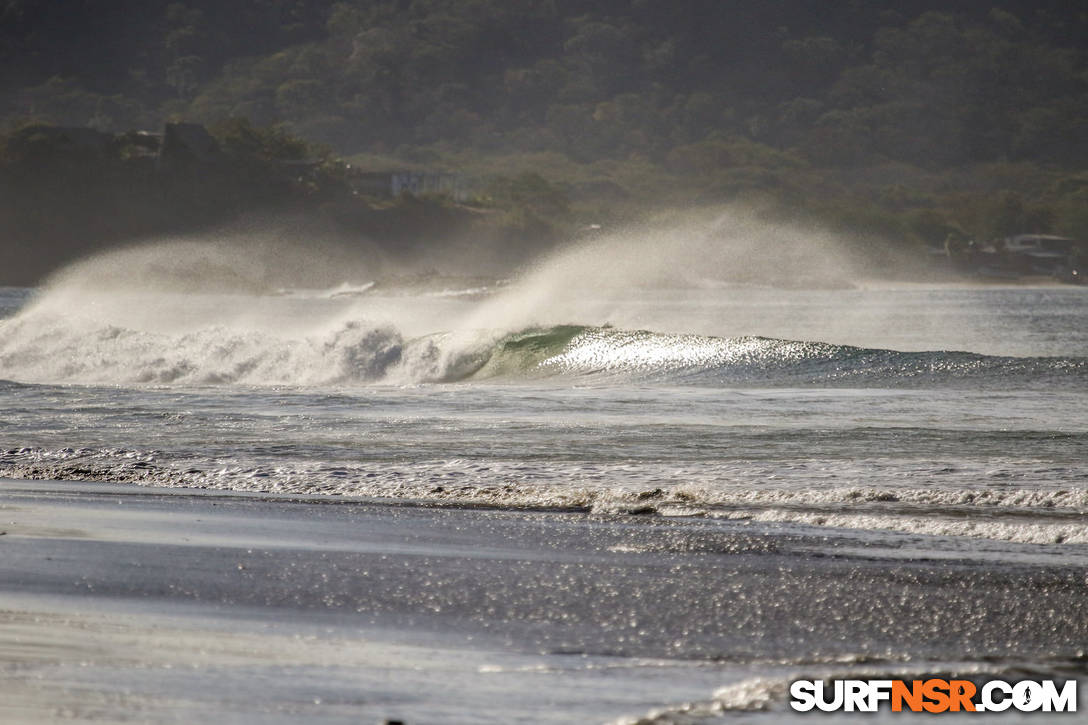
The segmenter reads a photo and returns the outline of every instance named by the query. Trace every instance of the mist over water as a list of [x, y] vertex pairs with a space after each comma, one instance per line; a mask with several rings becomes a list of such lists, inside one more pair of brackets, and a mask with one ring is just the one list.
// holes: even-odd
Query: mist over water
[[[319, 237], [297, 239], [290, 228], [225, 231], [221, 236], [164, 240], [103, 253], [57, 272], [24, 310], [3, 323], [0, 374], [13, 380], [46, 382], [328, 385], [458, 380], [477, 373], [515, 372], [510, 364], [486, 364], [513, 344], [532, 331], [576, 324], [582, 331], [519, 361], [519, 372], [655, 372], [741, 369], [739, 380], [759, 381], [759, 365], [778, 366], [791, 360], [832, 362], [828, 375], [853, 377], [834, 361], [858, 364], [859, 354], [841, 346], [874, 350], [963, 351], [1013, 357], [1080, 356], [1085, 332], [1041, 337], [1035, 321], [955, 286], [922, 288], [879, 280], [895, 270], [874, 268], [872, 254], [858, 254], [859, 241], [759, 220], [753, 211], [687, 215], [571, 243], [501, 277], [468, 274], [474, 264], [493, 270], [492, 260], [461, 258], [449, 274], [427, 260], [393, 263], [375, 249], [350, 249]], [[969, 358], [879, 360], [870, 355], [869, 366], [882, 376], [921, 370], [995, 368], [1003, 364]], [[1070, 297], [1054, 314], [1076, 316], [1081, 295], [1043, 289], [1037, 296]], [[819, 377], [819, 371], [803, 370], [787, 379], [804, 381]], [[1081, 370], [1081, 363], [1065, 361], [1057, 368]], [[959, 295], [959, 304], [940, 304]]]
[[[510, 291], [485, 304], [472, 319], [476, 327], [522, 328], [531, 324], [559, 324], [570, 321], [584, 324], [647, 325], [659, 331], [692, 332], [689, 312], [655, 306], [652, 291], [683, 290], [699, 293], [736, 286], [742, 296], [746, 287], [768, 287], [784, 290], [794, 289], [853, 288], [863, 277], [867, 262], [848, 251], [848, 242], [817, 231], [761, 222], [752, 210], [732, 210], [722, 213], [692, 213], [637, 227], [602, 233], [594, 238], [571, 243], [533, 262]], [[724, 332], [727, 326], [746, 325], [749, 320], [718, 320], [723, 329], [702, 331], [706, 334], [771, 334], [748, 330], [740, 333]]]

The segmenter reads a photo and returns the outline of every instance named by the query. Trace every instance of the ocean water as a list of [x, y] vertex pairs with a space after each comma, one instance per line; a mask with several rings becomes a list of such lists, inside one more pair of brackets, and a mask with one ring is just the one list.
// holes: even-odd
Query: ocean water
[[[1088, 556], [1088, 287], [861, 283], [818, 289], [788, 288], [712, 279], [556, 284], [548, 269], [512, 279], [438, 278], [349, 279], [323, 289], [285, 288], [240, 292], [97, 283], [84, 267], [39, 289], [0, 289], [0, 477], [68, 480], [348, 498], [423, 505], [587, 513], [622, 522], [629, 517], [697, 520], [711, 526], [802, 527], [807, 536], [894, 537], [905, 558], [912, 551], [1083, 568]], [[755, 683], [728, 689], [707, 708], [749, 710], [782, 687]]]
[[706, 516], [989, 538], [1024, 543], [1088, 544], [1088, 326], [1088, 293], [1077, 287], [899, 287], [806, 291], [720, 286], [701, 289], [607, 290], [587, 305], [587, 320], [547, 321], [511, 330], [457, 327], [518, 290], [369, 288], [354, 294], [300, 290], [265, 296], [6, 290], [0, 341], [1, 434], [0, 475], [396, 499], [424, 502]]

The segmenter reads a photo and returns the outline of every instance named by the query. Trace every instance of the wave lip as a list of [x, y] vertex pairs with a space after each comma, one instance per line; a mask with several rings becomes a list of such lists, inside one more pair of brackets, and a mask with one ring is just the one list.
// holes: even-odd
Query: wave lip
[[1012, 384], [1039, 382], [1088, 382], [1088, 358], [1014, 358], [950, 351], [902, 352], [817, 342], [785, 340], [755, 336], [732, 338], [565, 325], [546, 328], [532, 328], [504, 337], [494, 345], [489, 360], [475, 373], [476, 378], [523, 376], [626, 376], [649, 382], [704, 384], [853, 384], [908, 385], [937, 384], [965, 380], [976, 381], [997, 380]]
[[511, 382], [577, 378], [613, 384], [736, 386], [842, 386], [915, 387], [952, 384], [1084, 386], [1088, 381], [1088, 357], [1004, 357], [949, 351], [905, 352], [755, 336], [728, 338], [574, 324], [527, 328], [510, 334], [487, 329], [437, 332], [410, 337], [397, 325], [348, 316], [302, 331], [238, 328], [212, 324], [183, 330], [151, 329], [70, 318], [47, 313], [24, 314], [0, 323], [0, 378], [21, 382], [280, 385], [313, 386], [478, 381]]

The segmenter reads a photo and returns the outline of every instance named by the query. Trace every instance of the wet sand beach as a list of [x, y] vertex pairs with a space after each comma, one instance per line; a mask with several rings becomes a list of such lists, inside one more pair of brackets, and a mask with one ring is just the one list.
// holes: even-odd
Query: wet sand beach
[[0, 487], [0, 685], [0, 721], [15, 723], [66, 722], [377, 722], [395, 718], [409, 723], [630, 722], [652, 711], [665, 713], [657, 722], [686, 722], [692, 707], [745, 711], [770, 723], [786, 719], [784, 686], [794, 677], [840, 673], [983, 672], [1084, 676], [1088, 624], [1084, 549], [720, 520], [418, 507], [344, 498], [277, 497], [192, 490], [4, 479]]

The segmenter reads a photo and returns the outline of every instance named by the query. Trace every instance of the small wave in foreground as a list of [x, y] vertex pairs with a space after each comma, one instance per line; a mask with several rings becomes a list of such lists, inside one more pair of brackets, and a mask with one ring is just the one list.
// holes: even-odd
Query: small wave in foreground
[[1034, 488], [984, 489], [962, 486], [840, 485], [786, 489], [772, 486], [724, 485], [729, 476], [729, 467], [707, 469], [700, 480], [652, 487], [631, 485], [633, 467], [629, 464], [555, 464], [531, 466], [522, 461], [486, 461], [458, 460], [329, 464], [317, 461], [284, 460], [275, 464], [240, 464], [199, 457], [179, 458], [158, 451], [78, 448], [48, 449], [27, 447], [0, 451], [0, 477], [27, 479], [93, 481], [309, 496], [341, 496], [412, 502], [422, 505], [577, 511], [607, 516], [652, 515], [891, 532], [944, 537], [971, 537], [1026, 544], [1088, 545], [1088, 529], [1082, 523], [1088, 512], [1088, 492], [1082, 487], [1039, 486]]

